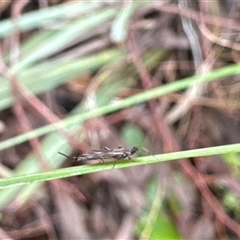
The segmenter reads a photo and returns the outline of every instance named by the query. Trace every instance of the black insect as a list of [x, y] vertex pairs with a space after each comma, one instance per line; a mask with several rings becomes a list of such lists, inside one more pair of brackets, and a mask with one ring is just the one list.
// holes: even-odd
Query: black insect
[[[106, 147], [104, 147], [104, 150], [93, 150], [89, 153], [85, 153], [77, 157], [71, 157], [60, 152], [58, 153], [66, 157], [72, 158], [73, 159], [77, 161], [95, 160], [99, 159], [104, 162], [105, 159], [111, 159], [120, 160], [127, 159], [125, 158], [131, 159], [131, 156], [135, 154], [138, 150], [138, 147], [134, 147], [131, 149], [126, 149], [122, 147], [114, 148], [113, 149]], [[114, 165], [115, 167], [115, 163], [114, 161]]]

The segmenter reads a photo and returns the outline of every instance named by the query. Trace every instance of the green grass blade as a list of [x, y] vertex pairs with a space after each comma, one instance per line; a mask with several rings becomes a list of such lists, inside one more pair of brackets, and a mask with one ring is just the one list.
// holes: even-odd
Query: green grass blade
[[0, 22], [1, 26], [0, 31], [0, 38], [7, 37], [12, 33], [14, 27], [18, 27], [18, 29], [22, 32], [28, 31], [38, 27], [40, 27], [47, 23], [52, 22], [58, 22], [64, 20], [68, 16], [74, 16], [88, 13], [93, 11], [103, 5], [97, 2], [86, 2], [88, 3], [82, 2], [82, 3], [78, 2], [76, 3], [66, 4], [62, 4], [48, 8], [39, 10], [33, 11], [22, 16], [15, 22], [11, 19], [4, 20]]
[[[47, 172], [28, 174], [16, 176], [0, 179], [0, 188], [3, 188], [17, 186], [25, 184], [40, 182], [69, 177], [74, 176], [87, 174], [101, 171], [113, 169], [113, 162], [109, 162], [107, 163], [101, 164], [87, 165], [67, 168], [59, 169]], [[187, 158], [208, 156], [217, 155], [240, 152], [240, 144], [233, 144], [229, 145], [213, 147], [199, 149], [177, 152], [166, 153], [152, 156], [153, 155], [137, 158], [132, 161], [127, 160], [123, 161], [118, 161], [116, 165], [115, 164], [115, 169], [125, 168], [130, 167], [148, 164], [158, 163], [168, 161], [183, 159]]]
[[61, 50], [76, 38], [81, 35], [105, 22], [113, 17], [117, 13], [116, 9], [110, 9], [103, 10], [99, 12], [93, 13], [89, 16], [83, 19], [77, 20], [69, 26], [62, 29], [55, 34], [49, 39], [48, 39], [35, 49], [31, 54], [27, 55], [19, 62], [11, 68], [11, 72], [18, 72], [27, 66], [32, 64], [37, 61], [41, 60]]
[[8, 148], [26, 141], [35, 137], [38, 137], [48, 133], [56, 131], [60, 127], [64, 127], [72, 125], [86, 121], [86, 120], [107, 114], [117, 110], [123, 109], [161, 96], [181, 90], [191, 86], [192, 84], [201, 83], [206, 83], [212, 81], [221, 80], [222, 78], [232, 76], [240, 73], [240, 64], [235, 64], [208, 73], [202, 76], [196, 76], [190, 77], [159, 87], [143, 92], [114, 103], [99, 107], [90, 111], [73, 116], [54, 124], [48, 125], [12, 138], [1, 142], [0, 145], [0, 150]]
[[[86, 74], [91, 71], [95, 71], [107, 64], [114, 61], [119, 60], [123, 57], [123, 53], [120, 51], [115, 49], [112, 49], [71, 61], [60, 61], [58, 60], [46, 61], [43, 63], [28, 69], [23, 70], [19, 76], [20, 81], [29, 89], [31, 89], [31, 93], [38, 94], [48, 91], [57, 87], [67, 82], [77, 76], [80, 76]], [[4, 79], [1, 84], [0, 93], [0, 110], [10, 107], [13, 101], [9, 82]]]

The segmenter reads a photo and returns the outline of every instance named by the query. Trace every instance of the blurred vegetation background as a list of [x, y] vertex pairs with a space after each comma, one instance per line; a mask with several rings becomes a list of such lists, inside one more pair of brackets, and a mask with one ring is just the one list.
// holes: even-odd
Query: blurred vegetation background
[[0, 189], [0, 239], [7, 239], [236, 239], [240, 238], [240, 183], [239, 178], [240, 172], [239, 155], [233, 152], [224, 155], [196, 157], [176, 161], [132, 167], [135, 162], [118, 162], [113, 170], [111, 161], [107, 163], [77, 162], [59, 155], [59, 151], [74, 157], [94, 149], [123, 147], [129, 149], [135, 146], [140, 147], [136, 157], [147, 156], [151, 158], [156, 154], [240, 143], [240, 99], [239, 30], [239, 1], [189, 1], [185, 0], [133, 1], [74, 1], [44, 0], [38, 1], [20, 0], [0, 2], [0, 36], [1, 40], [0, 77], [0, 174], [1, 178], [33, 173], [46, 172], [59, 168], [81, 166], [92, 174], [73, 176], [70, 169], [68, 175], [59, 175], [58, 178], [69, 177], [44, 183], [39, 182], [21, 186], [16, 183], [9, 188]]

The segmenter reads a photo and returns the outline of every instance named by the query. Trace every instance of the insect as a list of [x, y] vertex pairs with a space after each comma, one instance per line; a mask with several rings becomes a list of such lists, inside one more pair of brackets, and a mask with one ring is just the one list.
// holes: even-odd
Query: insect
[[[111, 159], [120, 160], [127, 159], [125, 158], [131, 159], [131, 156], [135, 154], [138, 150], [138, 147], [134, 147], [131, 149], [126, 149], [122, 147], [114, 148], [113, 149], [106, 147], [105, 146], [103, 151], [99, 150], [91, 150], [93, 151], [89, 153], [85, 153], [77, 157], [71, 157], [60, 152], [58, 153], [66, 157], [71, 158], [77, 161], [94, 160], [101, 159], [104, 163], [104, 159]], [[115, 162], [114, 161], [114, 165], [113, 168], [115, 166]]]

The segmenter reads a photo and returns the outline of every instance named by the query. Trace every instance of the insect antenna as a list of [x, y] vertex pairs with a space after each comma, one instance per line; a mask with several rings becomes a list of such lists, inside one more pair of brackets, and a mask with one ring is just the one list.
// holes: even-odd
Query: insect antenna
[[157, 160], [159, 160], [155, 155], [150, 153], [150, 150], [141, 146], [137, 146], [139, 147], [134, 147], [132, 150], [133, 152], [134, 148], [140, 149], [147, 153], [147, 154], [152, 156]]
[[59, 154], [68, 158], [74, 159], [75, 160], [77, 158], [73, 157], [72, 157], [63, 153], [59, 152], [58, 151]]

